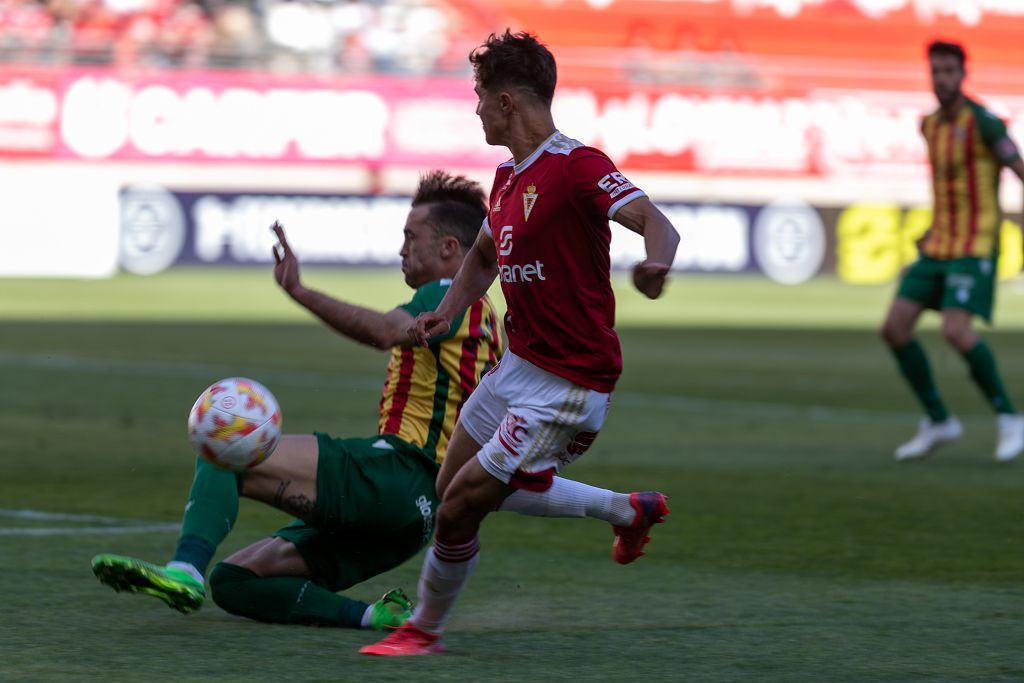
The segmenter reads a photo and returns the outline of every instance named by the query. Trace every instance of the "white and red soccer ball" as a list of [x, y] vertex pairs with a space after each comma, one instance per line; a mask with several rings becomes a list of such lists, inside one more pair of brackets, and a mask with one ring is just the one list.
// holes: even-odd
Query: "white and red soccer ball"
[[267, 388], [253, 380], [236, 377], [218, 381], [202, 392], [191, 409], [188, 420], [188, 436], [197, 454], [219, 467], [233, 471], [243, 471], [260, 463], [270, 456], [277, 446], [281, 436], [281, 412], [277, 401]]

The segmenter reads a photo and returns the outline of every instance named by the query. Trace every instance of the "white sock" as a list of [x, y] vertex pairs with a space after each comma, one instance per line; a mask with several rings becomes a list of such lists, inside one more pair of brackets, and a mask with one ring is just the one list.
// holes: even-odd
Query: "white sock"
[[202, 585], [204, 582], [204, 577], [198, 570], [196, 567], [189, 563], [178, 561], [171, 561], [166, 564], [166, 566], [182, 570], [188, 573]]
[[411, 620], [417, 628], [432, 633], [439, 633], [443, 631], [450, 611], [479, 559], [479, 537], [475, 536], [468, 543], [454, 545], [447, 545], [435, 539], [434, 545], [427, 551], [418, 586], [418, 602]]
[[371, 622], [371, 615], [374, 605], [371, 603], [367, 608], [364, 613], [361, 619], [360, 627], [364, 629], [370, 628]]
[[617, 526], [629, 526], [635, 521], [636, 512], [631, 505], [629, 494], [615, 492], [560, 477], [555, 477], [550, 488], [543, 492], [536, 492], [521, 490], [516, 491], [505, 499], [499, 507], [499, 511], [509, 511], [530, 516], [553, 517], [590, 517], [605, 521]]

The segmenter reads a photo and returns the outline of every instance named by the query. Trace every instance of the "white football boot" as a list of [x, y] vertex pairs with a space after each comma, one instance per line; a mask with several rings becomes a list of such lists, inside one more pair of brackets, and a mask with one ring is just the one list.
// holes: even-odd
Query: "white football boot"
[[[904, 461], [922, 458], [928, 456], [938, 447], [958, 440], [963, 435], [963, 428], [959, 420], [953, 416], [949, 416], [945, 421], [936, 423], [925, 417], [920, 421], [918, 431], [912, 439], [897, 448], [894, 455], [897, 461]], [[1024, 430], [1020, 436], [1024, 440]]]
[[995, 452], [995, 459], [1000, 462], [1006, 462], [1014, 459], [1024, 451], [1024, 415], [1016, 414], [1001, 414], [997, 416], [998, 434], [998, 440]]

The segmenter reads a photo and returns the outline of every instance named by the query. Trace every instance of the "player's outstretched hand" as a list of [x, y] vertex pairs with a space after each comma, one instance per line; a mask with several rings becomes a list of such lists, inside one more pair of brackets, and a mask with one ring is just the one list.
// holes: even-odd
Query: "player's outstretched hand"
[[644, 261], [635, 265], [633, 269], [633, 283], [638, 290], [650, 299], [656, 299], [661, 295], [670, 269], [669, 265], [656, 262]]
[[279, 222], [275, 221], [271, 228], [279, 242], [272, 247], [273, 258], [275, 262], [274, 273], [275, 280], [284, 291], [290, 294], [299, 287], [300, 281], [298, 260], [291, 250], [286, 238], [283, 227]]
[[447, 333], [450, 328], [450, 322], [443, 316], [434, 311], [420, 313], [408, 329], [408, 334], [412, 344], [425, 347], [428, 346], [428, 340], [436, 336]]

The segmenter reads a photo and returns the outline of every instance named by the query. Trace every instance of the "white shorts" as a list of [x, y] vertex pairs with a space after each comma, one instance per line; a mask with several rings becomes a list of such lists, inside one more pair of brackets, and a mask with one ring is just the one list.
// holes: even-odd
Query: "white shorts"
[[483, 378], [462, 409], [459, 420], [465, 430], [482, 447], [476, 456], [484, 469], [499, 480], [516, 488], [537, 491], [548, 490], [555, 473], [581, 456], [594, 441], [606, 418], [612, 394], [594, 391], [548, 372], [507, 351], [501, 361]]

